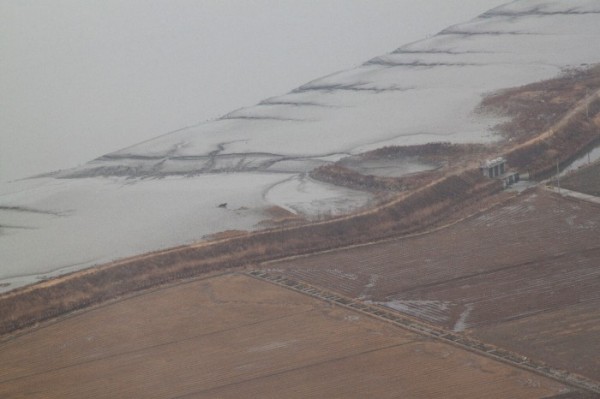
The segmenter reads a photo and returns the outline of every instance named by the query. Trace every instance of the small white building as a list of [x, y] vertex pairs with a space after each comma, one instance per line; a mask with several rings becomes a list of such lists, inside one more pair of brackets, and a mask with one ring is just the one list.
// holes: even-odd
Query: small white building
[[485, 161], [480, 164], [480, 168], [484, 176], [491, 178], [495, 178], [504, 175], [505, 171], [506, 159], [501, 157], [494, 159]]
[[506, 159], [502, 157], [499, 157], [494, 159], [485, 161], [480, 164], [480, 169], [483, 175], [487, 177], [492, 178], [498, 179], [503, 181], [504, 187], [507, 187], [519, 181], [520, 177], [518, 172], [511, 172], [507, 171], [506, 163]]

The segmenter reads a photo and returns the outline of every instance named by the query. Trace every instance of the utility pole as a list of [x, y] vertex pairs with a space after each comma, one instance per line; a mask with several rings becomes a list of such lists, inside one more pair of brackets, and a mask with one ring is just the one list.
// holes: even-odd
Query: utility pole
[[586, 100], [585, 105], [585, 117], [588, 119], [590, 119], [590, 104], [589, 100]]
[[560, 184], [560, 175], [559, 164], [559, 160], [558, 162], [557, 160], [556, 165], [557, 175], [556, 173], [557, 181], [558, 192], [559, 194], [561, 193]]
[[586, 118], [589, 119], [589, 103], [590, 101], [588, 97], [588, 89], [586, 86]]

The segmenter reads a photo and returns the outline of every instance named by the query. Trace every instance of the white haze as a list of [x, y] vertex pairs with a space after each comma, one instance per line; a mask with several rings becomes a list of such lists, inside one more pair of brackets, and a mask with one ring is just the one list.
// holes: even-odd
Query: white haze
[[117, 0], [2, 0], [0, 6], [0, 182], [78, 165], [106, 153], [179, 128], [217, 117], [239, 107], [251, 105], [267, 97], [284, 93], [314, 78], [359, 64], [373, 57], [393, 50], [401, 45], [433, 34], [451, 24], [466, 20], [506, 1], [502, 0], [432, 0], [415, 2], [410, 0], [316, 0], [312, 1], [186, 0]]

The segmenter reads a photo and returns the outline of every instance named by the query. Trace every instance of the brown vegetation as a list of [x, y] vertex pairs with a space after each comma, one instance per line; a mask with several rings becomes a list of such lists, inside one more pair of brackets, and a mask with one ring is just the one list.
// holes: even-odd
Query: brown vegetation
[[399, 394], [412, 398], [545, 398], [573, 390], [559, 383], [445, 343], [435, 342], [420, 335], [353, 311], [242, 275], [225, 275], [149, 292], [87, 311], [0, 343], [0, 397], [5, 398], [98, 398], [102, 397], [153, 398], [307, 398], [311, 397], [328, 398], [397, 398]]
[[479, 144], [456, 144], [444, 142], [428, 143], [423, 145], [401, 146], [387, 146], [358, 155], [361, 159], [367, 159], [396, 158], [411, 156], [416, 156], [428, 161], [440, 163], [447, 161], [449, 157], [459, 157], [470, 156], [474, 154], [479, 154], [486, 151], [489, 147]]
[[308, 222], [304, 217], [303, 217], [278, 206], [271, 206], [265, 210], [265, 213], [268, 218], [259, 224], [263, 227], [279, 227], [296, 225]]
[[[497, 344], [594, 379], [600, 379], [600, 359], [595, 355], [600, 349], [596, 328], [589, 328], [600, 315], [600, 239], [600, 208], [594, 204], [566, 199], [539, 188], [522, 195], [496, 208], [437, 232], [374, 245], [273, 263], [265, 266], [266, 270], [333, 291], [349, 297], [380, 303], [407, 314], [448, 329], [460, 330], [490, 331], [483, 338]], [[541, 322], [548, 312], [567, 312], [573, 310], [573, 318], [567, 318], [547, 335], [543, 332], [545, 324]], [[522, 319], [530, 330], [527, 336], [502, 325], [518, 325]], [[523, 350], [529, 340], [537, 342], [530, 351]], [[494, 336], [496, 326], [501, 330]]]
[[565, 178], [560, 181], [561, 186], [567, 189], [580, 192], [591, 195], [598, 196], [600, 197], [600, 162], [595, 163], [582, 168], [570, 174]]
[[600, 65], [582, 70], [572, 70], [558, 78], [506, 90], [491, 95], [482, 101], [480, 111], [510, 117], [509, 121], [498, 126], [497, 130], [507, 139], [502, 148], [509, 165], [518, 169], [522, 172], [529, 172], [531, 178], [538, 179], [545, 178], [556, 169], [556, 165], [563, 166], [567, 164], [583, 152], [600, 141]]
[[220, 232], [204, 237], [208, 240], [219, 240], [237, 237], [243, 236], [249, 234], [249, 232], [244, 230], [228, 230]]
[[[543, 178], [554, 172], [557, 165], [564, 166], [588, 149], [600, 141], [600, 118], [592, 119], [585, 119], [579, 115], [566, 122], [558, 131], [542, 139], [535, 139], [507, 151], [505, 155], [509, 164], [523, 171], [528, 171], [531, 178]], [[600, 99], [592, 103], [600, 106]]]
[[[557, 78], [508, 89], [487, 96], [481, 103], [480, 112], [497, 114], [511, 118], [495, 128], [504, 136], [512, 141], [524, 142], [549, 129], [554, 125], [572, 108], [574, 103], [582, 100], [587, 95], [600, 89], [600, 65], [591, 68], [571, 70]], [[598, 111], [590, 109], [594, 114]]]
[[[486, 156], [490, 151], [489, 147], [473, 144], [429, 143], [424, 145], [404, 146], [388, 146], [344, 159], [332, 164], [327, 164], [313, 170], [310, 174], [312, 178], [337, 185], [361, 190], [377, 192], [394, 191], [407, 191], [424, 186], [460, 168], [464, 168], [468, 161], [476, 161]], [[438, 169], [397, 177], [390, 177], [365, 175], [344, 165], [349, 162], [402, 159], [409, 157], [415, 157], [424, 162], [440, 165]]]
[[524, 317], [518, 318], [505, 322], [474, 329], [470, 334], [491, 343], [520, 353], [531, 358], [542, 359], [547, 363], [561, 367], [596, 380], [600, 379], [600, 362], [597, 357], [600, 350], [600, 300], [584, 302], [570, 306], [554, 306], [546, 311]]

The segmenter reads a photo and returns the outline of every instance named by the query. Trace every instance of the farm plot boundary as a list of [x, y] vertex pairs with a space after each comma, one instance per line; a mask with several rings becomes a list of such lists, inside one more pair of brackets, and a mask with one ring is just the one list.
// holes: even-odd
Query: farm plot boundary
[[366, 304], [314, 286], [279, 275], [268, 273], [260, 270], [247, 273], [249, 276], [273, 283], [301, 293], [330, 302], [340, 306], [360, 312], [409, 330], [456, 346], [525, 370], [530, 371], [573, 387], [600, 394], [600, 382], [592, 380], [565, 370], [550, 367], [544, 363], [475, 339], [470, 337], [437, 327], [375, 305]]

